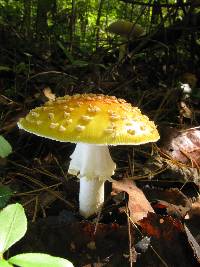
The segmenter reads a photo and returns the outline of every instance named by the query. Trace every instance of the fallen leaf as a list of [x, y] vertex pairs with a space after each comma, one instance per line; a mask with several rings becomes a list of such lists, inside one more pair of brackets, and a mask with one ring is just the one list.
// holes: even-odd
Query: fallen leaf
[[197, 215], [200, 217], [200, 197], [199, 197], [196, 199], [197, 200], [192, 203], [192, 207], [189, 213], [190, 217]]
[[134, 182], [134, 181], [128, 179], [124, 179], [121, 181], [114, 181], [112, 185], [114, 192], [123, 192], [121, 191], [127, 192], [128, 196], [129, 194], [128, 207], [130, 212], [130, 216], [133, 222], [136, 222], [147, 216], [148, 212], [154, 212], [149, 202], [142, 191], [142, 190], [139, 189]]
[[200, 247], [199, 245], [189, 230], [186, 225], [184, 225], [185, 231], [187, 235], [189, 243], [194, 253], [194, 255], [198, 262], [200, 263]]
[[[149, 213], [147, 217], [138, 222], [140, 229], [145, 236], [149, 236], [151, 239], [150, 245], [148, 249], [138, 261], [139, 266], [146, 266], [147, 261], [149, 266], [153, 267], [156, 266], [165, 266], [172, 267], [176, 266], [187, 267], [195, 267], [199, 266], [199, 261], [198, 257], [194, 253], [193, 248], [192, 248], [183, 224], [182, 224], [180, 220], [172, 218], [171, 216], [161, 216], [154, 213]], [[145, 263], [144, 265], [141, 263]]]
[[195, 183], [195, 184], [199, 186], [200, 184], [200, 179], [199, 170], [198, 168], [190, 167], [189, 167], [186, 165], [181, 164], [181, 166], [178, 162], [171, 160], [166, 160], [167, 166], [168, 164], [168, 169], [173, 172], [169, 175], [168, 173], [168, 179], [170, 175], [171, 178], [172, 176], [174, 180], [187, 181], [185, 182], [191, 181]]
[[180, 218], [184, 218], [187, 213], [191, 208], [191, 202], [178, 188], [166, 189], [166, 190], [158, 188], [152, 187], [144, 187], [143, 191], [144, 191], [146, 196], [151, 203], [153, 201], [152, 205], [156, 213], [163, 214], [171, 215], [171, 216]]
[[3, 158], [7, 157], [8, 155], [12, 153], [12, 148], [9, 142], [1, 135], [0, 136], [0, 157]]
[[180, 131], [174, 128], [166, 128], [162, 131], [163, 133], [160, 148], [163, 152], [170, 156], [173, 159], [185, 164], [187, 164], [191, 167], [197, 167], [197, 169], [200, 165], [200, 132], [199, 128], [188, 128], [190, 129]]
[[200, 201], [199, 197], [198, 197], [195, 202], [192, 203], [192, 207], [190, 211], [189, 211], [187, 216], [186, 217], [185, 223], [191, 232], [195, 239], [198, 243], [200, 246], [200, 230], [199, 232], [200, 226]]

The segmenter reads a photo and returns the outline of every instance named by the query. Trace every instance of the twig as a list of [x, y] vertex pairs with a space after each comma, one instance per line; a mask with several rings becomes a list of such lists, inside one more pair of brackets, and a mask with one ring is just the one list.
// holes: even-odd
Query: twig
[[46, 185], [41, 182], [37, 180], [32, 177], [29, 177], [29, 176], [22, 173], [16, 173], [16, 175], [18, 175], [27, 179], [30, 181], [31, 181], [35, 184], [43, 188], [44, 187], [46, 187], [46, 191], [53, 195], [54, 196], [61, 200], [71, 208], [74, 209], [74, 205], [62, 197], [61, 195], [54, 191], [48, 188], [47, 185]]
[[66, 76], [71, 78], [75, 80], [78, 80], [78, 78], [74, 76], [68, 74], [64, 72], [56, 71], [52, 71], [54, 70], [51, 71], [41, 72], [30, 77], [29, 80], [33, 79], [34, 78], [42, 75], [55, 74]]
[[131, 229], [130, 220], [130, 216], [128, 216], [129, 210], [128, 211], [128, 206], [126, 203], [126, 208], [127, 220], [128, 228], [129, 244], [129, 255], [130, 267], [133, 267], [133, 263], [132, 259], [133, 261], [132, 245]]
[[[153, 247], [151, 244], [149, 246], [159, 259], [165, 267], [169, 267], [167, 263], [165, 261], [158, 253]], [[137, 226], [133, 221], [126, 211], [125, 211], [127, 215], [128, 218], [129, 216], [129, 220], [133, 225], [137, 231], [138, 231], [142, 238], [144, 238], [144, 236]]]
[[38, 208], [38, 194], [35, 199], [35, 203], [34, 212], [32, 220], [33, 223], [34, 221], [35, 223], [37, 214]]
[[[188, 3], [184, 3], [180, 5], [179, 3], [177, 4], [178, 3], [171, 4], [167, 3], [167, 4], [162, 3], [164, 4], [159, 4], [160, 7], [168, 8], [172, 7], [172, 8], [185, 6], [184, 7], [190, 6], [193, 4], [190, 2], [186, 2]], [[137, 5], [152, 7], [154, 6], [154, 3], [151, 3], [153, 4], [146, 2], [148, 3], [132, 0], [119, 0], [126, 3], [129, 3]], [[200, 5], [196, 4], [198, 5], [194, 5], [196, 6], [200, 6]]]

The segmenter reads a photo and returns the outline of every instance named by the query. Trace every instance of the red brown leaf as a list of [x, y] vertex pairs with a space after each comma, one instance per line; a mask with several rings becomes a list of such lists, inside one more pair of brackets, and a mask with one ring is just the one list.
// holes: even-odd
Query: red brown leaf
[[129, 196], [128, 207], [130, 212], [130, 216], [133, 222], [136, 222], [147, 216], [148, 212], [154, 212], [149, 202], [146, 198], [143, 192], [138, 188], [134, 182], [134, 181], [128, 179], [124, 179], [121, 181], [114, 181], [112, 187], [113, 185], [113, 190], [116, 192], [123, 192], [121, 191], [127, 192], [127, 193]]

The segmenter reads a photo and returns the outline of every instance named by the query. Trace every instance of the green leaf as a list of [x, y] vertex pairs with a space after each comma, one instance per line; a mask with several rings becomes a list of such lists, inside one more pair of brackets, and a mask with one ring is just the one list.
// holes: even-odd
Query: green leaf
[[65, 259], [59, 257], [55, 257], [47, 254], [39, 253], [25, 253], [23, 254], [19, 254], [10, 258], [8, 261], [11, 263], [21, 267], [44, 267], [42, 266], [49, 267], [73, 267], [73, 264], [69, 261]]
[[6, 66], [0, 66], [0, 71], [11, 71], [11, 68]]
[[0, 209], [4, 208], [9, 200], [12, 194], [12, 191], [9, 186], [7, 186], [1, 185], [0, 188]]
[[75, 65], [79, 67], [83, 67], [88, 66], [88, 62], [80, 60], [74, 60], [72, 65]]
[[0, 267], [11, 267], [14, 265], [9, 264], [8, 261], [7, 261], [3, 259], [1, 259], [0, 262]]
[[71, 54], [64, 46], [60, 41], [57, 41], [58, 46], [60, 47], [67, 58], [70, 62], [72, 65], [74, 61], [72, 54], [71, 56]]
[[27, 221], [23, 206], [21, 204], [15, 203], [17, 204], [13, 204], [9, 205], [0, 212], [0, 253], [3, 253], [2, 254], [15, 243], [23, 237], [27, 229]]
[[11, 152], [12, 154], [12, 148], [10, 144], [8, 142], [4, 137], [0, 135], [0, 157], [4, 158], [8, 156]]

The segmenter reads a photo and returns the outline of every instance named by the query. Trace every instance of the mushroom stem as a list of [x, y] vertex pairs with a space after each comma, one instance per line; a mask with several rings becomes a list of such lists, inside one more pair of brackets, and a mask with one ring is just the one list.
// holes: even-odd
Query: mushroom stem
[[88, 179], [87, 177], [83, 177], [80, 179], [80, 183], [79, 202], [79, 210], [80, 214], [86, 218], [98, 212], [101, 208], [104, 202], [104, 181], [100, 181], [97, 179]]
[[72, 155], [71, 156], [71, 160], [68, 172], [79, 177], [80, 179], [80, 189], [79, 200], [80, 214], [87, 218], [88, 217], [98, 212], [102, 206], [104, 199], [104, 182], [107, 180], [111, 180], [111, 177], [114, 173], [116, 166], [112, 159], [110, 155], [109, 150], [107, 145], [97, 145], [81, 143], [78, 143]]

